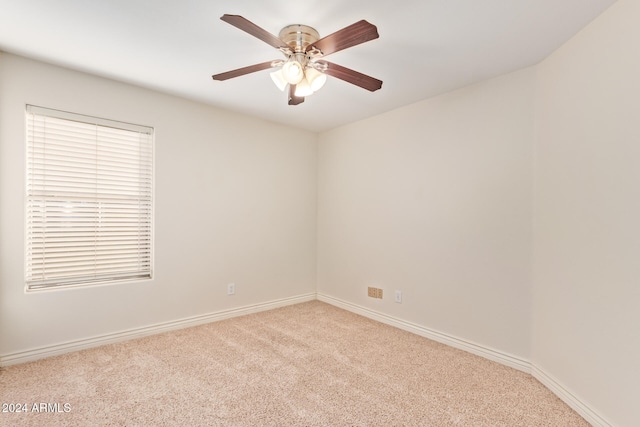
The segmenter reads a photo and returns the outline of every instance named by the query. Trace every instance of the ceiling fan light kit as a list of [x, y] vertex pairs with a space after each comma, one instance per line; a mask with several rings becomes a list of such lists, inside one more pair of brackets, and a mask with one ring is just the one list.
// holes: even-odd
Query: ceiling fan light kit
[[282, 65], [282, 70], [285, 80], [290, 84], [294, 85], [299, 83], [304, 77], [303, 66], [300, 62], [293, 58], [289, 58], [289, 60]]
[[311, 95], [324, 86], [329, 75], [373, 92], [381, 88], [382, 81], [355, 71], [320, 59], [330, 54], [378, 38], [377, 27], [364, 20], [360, 21], [321, 39], [315, 28], [298, 24], [285, 26], [277, 37], [239, 15], [229, 15], [225, 14], [220, 19], [271, 45], [285, 55], [286, 60], [275, 60], [213, 75], [213, 79], [221, 81], [270, 68], [281, 68], [269, 74], [275, 85], [282, 91], [289, 87], [289, 105], [297, 105], [303, 102], [305, 97]]
[[302, 80], [296, 85], [295, 92], [294, 91], [295, 96], [300, 97], [304, 97], [312, 95], [314, 92], [311, 87], [311, 86], [306, 78]]
[[323, 87], [327, 80], [327, 75], [318, 71], [317, 69], [313, 68], [309, 68], [306, 72], [306, 78], [310, 85], [313, 92], [318, 90]]
[[284, 91], [288, 85], [288, 81], [286, 80], [282, 69], [269, 73], [274, 83], [278, 88], [280, 91]]

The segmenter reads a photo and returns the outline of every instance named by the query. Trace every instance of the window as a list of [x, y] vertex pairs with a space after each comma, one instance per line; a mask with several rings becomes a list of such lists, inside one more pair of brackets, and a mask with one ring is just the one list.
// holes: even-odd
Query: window
[[26, 290], [34, 290], [152, 278], [152, 224], [153, 128], [146, 127], [31, 106], [27, 106], [26, 116], [27, 129], [26, 248]]

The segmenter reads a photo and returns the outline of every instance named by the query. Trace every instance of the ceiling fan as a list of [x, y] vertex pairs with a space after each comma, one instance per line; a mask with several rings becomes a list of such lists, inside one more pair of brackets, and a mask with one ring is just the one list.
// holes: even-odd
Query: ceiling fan
[[362, 20], [322, 38], [314, 28], [305, 25], [295, 24], [284, 27], [277, 37], [241, 16], [225, 14], [220, 19], [261, 40], [280, 51], [287, 59], [269, 61], [213, 75], [214, 80], [222, 81], [270, 68], [279, 68], [270, 74], [277, 87], [283, 92], [288, 85], [288, 105], [297, 105], [303, 102], [305, 97], [312, 94], [323, 86], [328, 75], [342, 80], [373, 92], [381, 88], [382, 81], [342, 66], [323, 60], [325, 56], [380, 37], [375, 26]]

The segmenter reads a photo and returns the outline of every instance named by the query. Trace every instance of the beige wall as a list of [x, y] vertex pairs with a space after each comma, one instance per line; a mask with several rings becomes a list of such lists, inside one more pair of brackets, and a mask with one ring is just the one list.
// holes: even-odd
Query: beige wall
[[[219, 311], [315, 292], [316, 134], [276, 125], [128, 85], [14, 56], [3, 54], [0, 59], [0, 355], [4, 355]], [[27, 103], [155, 127], [155, 277], [152, 281], [24, 294], [24, 108]], [[236, 296], [226, 296], [227, 282], [236, 282]]]
[[535, 161], [535, 246], [533, 339], [533, 361], [579, 397], [582, 401], [603, 414], [616, 426], [640, 426], [640, 176], [640, 3], [636, 0], [620, 0], [538, 67], [537, 135]]
[[[319, 140], [318, 292], [508, 354], [525, 358], [530, 356], [530, 327], [531, 206], [534, 70], [526, 69], [324, 133]], [[367, 298], [367, 286], [382, 287], [388, 296], [382, 300]], [[402, 290], [404, 298], [402, 304], [394, 303], [394, 290]]]

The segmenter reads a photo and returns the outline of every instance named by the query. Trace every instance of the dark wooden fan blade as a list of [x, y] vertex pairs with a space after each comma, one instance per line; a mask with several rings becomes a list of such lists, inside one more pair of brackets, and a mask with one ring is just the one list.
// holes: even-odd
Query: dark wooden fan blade
[[382, 81], [342, 66], [326, 61], [321, 61], [327, 67], [324, 73], [373, 92], [381, 88], [383, 83]]
[[218, 74], [211, 76], [215, 80], [222, 81], [233, 78], [248, 74], [270, 68], [273, 66], [274, 61], [270, 61], [262, 63], [253, 65], [241, 68]]
[[287, 48], [287, 44], [274, 35], [265, 30], [243, 17], [238, 15], [232, 15], [224, 14], [220, 19], [261, 40], [275, 48]]
[[295, 96], [295, 93], [296, 85], [291, 85], [290, 83], [289, 88], [289, 94], [288, 105], [297, 105], [303, 102], [305, 98], [303, 97], [299, 97]]
[[311, 44], [306, 48], [306, 52], [315, 49], [319, 50], [324, 56], [378, 38], [377, 27], [364, 20], [360, 21], [331, 34]]

